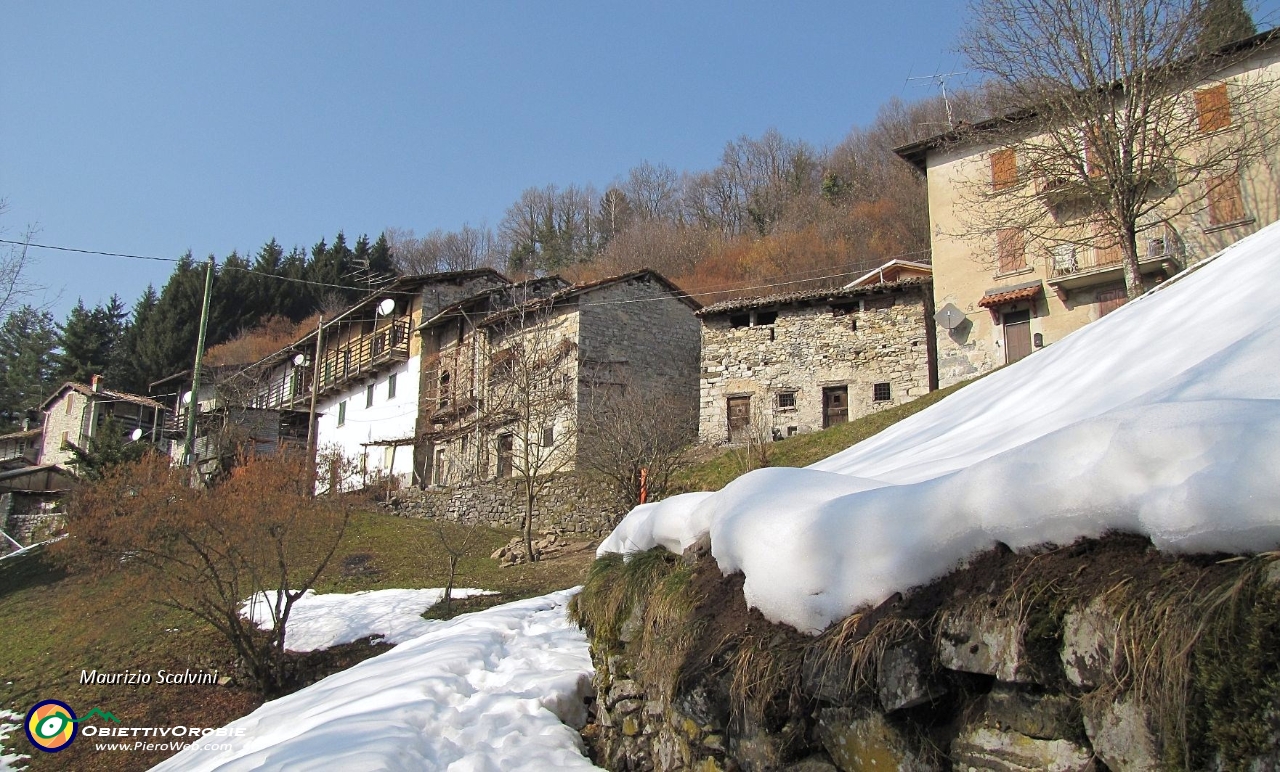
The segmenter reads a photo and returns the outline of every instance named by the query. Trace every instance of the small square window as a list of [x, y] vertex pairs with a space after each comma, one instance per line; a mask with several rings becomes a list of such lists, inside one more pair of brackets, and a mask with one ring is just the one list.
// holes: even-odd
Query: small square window
[[779, 408], [784, 409], [794, 409], [796, 406], [796, 392], [779, 392], [777, 396], [777, 403]]
[[373, 406], [374, 398], [374, 384], [369, 384], [366, 389], [366, 408], [370, 408]]
[[776, 310], [769, 310], [767, 311], [757, 311], [756, 316], [756, 324], [762, 326], [775, 324], [777, 319], [778, 313]]
[[748, 313], [730, 314], [730, 326], [733, 328], [737, 328], [748, 327], [750, 324], [750, 314]]
[[387, 399], [390, 400], [395, 398], [396, 394], [396, 386], [397, 374], [394, 373], [389, 376], [387, 382]]
[[344, 400], [339, 403], [338, 410], [337, 425], [342, 426], [345, 424], [346, 418], [347, 401]]
[[891, 384], [887, 382], [873, 384], [873, 399], [878, 402], [883, 401], [888, 401], [892, 399], [891, 390]]

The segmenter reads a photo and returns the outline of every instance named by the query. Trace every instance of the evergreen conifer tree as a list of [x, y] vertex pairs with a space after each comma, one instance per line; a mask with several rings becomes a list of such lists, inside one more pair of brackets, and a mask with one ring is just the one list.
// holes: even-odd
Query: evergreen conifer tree
[[36, 409], [56, 386], [54, 375], [54, 350], [57, 344], [57, 329], [52, 314], [24, 305], [9, 314], [0, 328], [0, 428], [13, 429], [20, 425], [27, 412]]
[[123, 304], [118, 296], [113, 295], [107, 304], [88, 309], [81, 299], [69, 314], [67, 319], [58, 329], [58, 341], [59, 351], [56, 358], [55, 376], [60, 381], [74, 381], [88, 384], [94, 375], [106, 375], [111, 364], [115, 350], [123, 334], [126, 315]]
[[1256, 34], [1256, 28], [1253, 18], [1245, 7], [1243, 0], [1203, 0], [1200, 18], [1200, 29], [1197, 43], [1201, 51], [1212, 51], [1232, 42], [1246, 38]]

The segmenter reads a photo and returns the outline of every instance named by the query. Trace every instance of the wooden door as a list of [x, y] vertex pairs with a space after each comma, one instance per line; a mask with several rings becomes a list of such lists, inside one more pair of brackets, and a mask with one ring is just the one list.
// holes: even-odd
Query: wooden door
[[513, 476], [513, 461], [514, 449], [513, 434], [501, 434], [498, 438], [497, 456], [498, 454], [497, 476], [500, 478], [507, 478]]
[[1018, 311], [1003, 314], [1002, 320], [1004, 331], [1004, 338], [1007, 364], [1015, 362], [1028, 355], [1032, 352], [1032, 338], [1030, 330], [1030, 311]]
[[844, 423], [848, 421], [848, 386], [838, 386], [836, 387], [827, 387], [823, 389], [823, 429], [835, 425]]
[[750, 410], [750, 396], [742, 396], [738, 397], [728, 397], [727, 402], [729, 441], [733, 443], [747, 442], [749, 436], [751, 419]]

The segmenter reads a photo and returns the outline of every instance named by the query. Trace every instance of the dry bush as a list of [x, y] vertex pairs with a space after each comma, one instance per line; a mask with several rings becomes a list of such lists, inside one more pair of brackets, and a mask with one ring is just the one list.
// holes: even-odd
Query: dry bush
[[303, 335], [316, 328], [318, 319], [314, 317], [295, 324], [286, 317], [273, 315], [265, 318], [255, 327], [242, 331], [230, 340], [208, 349], [203, 362], [208, 366], [245, 365], [254, 363], [288, 346]]
[[[187, 470], [170, 466], [167, 458], [153, 454], [137, 462], [108, 468], [101, 480], [80, 490], [69, 508], [67, 529], [71, 537], [58, 544], [60, 559], [68, 565], [105, 574], [125, 574], [125, 591], [141, 593], [162, 605], [190, 613], [213, 626], [233, 646], [248, 674], [263, 694], [277, 693], [288, 684], [290, 663], [284, 647], [288, 620], [295, 602], [313, 586], [335, 552], [350, 518], [350, 508], [338, 498], [312, 498], [309, 488], [310, 470], [302, 456], [245, 457], [226, 481], [210, 489], [194, 489], [186, 486]], [[271, 626], [264, 631], [241, 615], [242, 603], [265, 592]]]

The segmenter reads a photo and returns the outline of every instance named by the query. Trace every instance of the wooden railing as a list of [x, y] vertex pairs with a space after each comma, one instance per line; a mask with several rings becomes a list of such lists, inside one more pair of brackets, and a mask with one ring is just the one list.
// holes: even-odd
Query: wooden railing
[[408, 360], [409, 356], [410, 333], [408, 320], [397, 320], [378, 330], [324, 351], [320, 364], [318, 386], [321, 393], [343, 386], [352, 379], [362, 376], [388, 362]]

